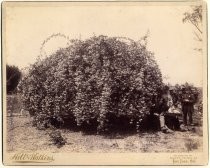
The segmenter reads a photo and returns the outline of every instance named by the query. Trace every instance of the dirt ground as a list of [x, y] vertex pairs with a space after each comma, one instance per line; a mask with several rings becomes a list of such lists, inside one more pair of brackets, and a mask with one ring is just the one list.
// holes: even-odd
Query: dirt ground
[[12, 117], [8, 116], [7, 119], [7, 151], [12, 152], [16, 151], [29, 152], [39, 151], [60, 152], [150, 152], [148, 153], [155, 152], [198, 152], [202, 151], [202, 127], [200, 126], [193, 127], [191, 131], [184, 132], [176, 131], [170, 134], [165, 134], [161, 132], [150, 132], [137, 134], [137, 133], [130, 134], [124, 135], [114, 135], [104, 136], [95, 134], [89, 135], [83, 133], [79, 131], [75, 131], [67, 129], [60, 129], [62, 136], [66, 139], [67, 143], [63, 146], [60, 149], [51, 143], [49, 135], [49, 131], [39, 130], [32, 126], [32, 119], [28, 116], [16, 116]]

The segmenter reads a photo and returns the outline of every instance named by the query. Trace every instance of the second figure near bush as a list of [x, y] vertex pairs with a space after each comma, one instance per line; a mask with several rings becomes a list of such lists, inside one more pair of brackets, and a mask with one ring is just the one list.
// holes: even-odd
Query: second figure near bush
[[162, 96], [161, 96], [159, 104], [159, 108], [160, 112], [159, 111], [160, 115], [159, 113], [160, 125], [161, 131], [165, 133], [169, 133], [174, 132], [166, 126], [165, 121], [165, 116], [168, 111], [171, 106], [172, 108], [173, 102], [171, 94], [170, 96], [170, 91], [168, 86], [165, 86], [163, 90]]

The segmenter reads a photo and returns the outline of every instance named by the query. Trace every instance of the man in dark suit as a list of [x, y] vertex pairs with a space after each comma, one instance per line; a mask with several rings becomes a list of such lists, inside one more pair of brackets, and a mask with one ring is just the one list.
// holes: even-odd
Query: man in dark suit
[[194, 111], [195, 97], [192, 93], [193, 92], [189, 89], [187, 89], [183, 88], [182, 91], [183, 95], [182, 96], [182, 103], [181, 101], [182, 105], [183, 118], [183, 122], [186, 127], [188, 124], [187, 117], [189, 117], [189, 125], [193, 125], [193, 120], [192, 116]]

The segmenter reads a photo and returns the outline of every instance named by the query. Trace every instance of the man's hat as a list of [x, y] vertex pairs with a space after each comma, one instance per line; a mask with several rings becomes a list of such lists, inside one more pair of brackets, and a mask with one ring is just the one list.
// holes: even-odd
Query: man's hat
[[163, 87], [164, 91], [168, 91], [169, 90], [169, 86], [166, 85]]

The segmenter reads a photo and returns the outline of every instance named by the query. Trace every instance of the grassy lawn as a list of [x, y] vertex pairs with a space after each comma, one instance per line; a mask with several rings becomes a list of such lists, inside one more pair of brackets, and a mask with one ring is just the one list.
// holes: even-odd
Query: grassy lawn
[[49, 131], [39, 130], [32, 126], [32, 119], [28, 116], [15, 116], [13, 117], [7, 117], [7, 150], [10, 152], [18, 151], [31, 152], [38, 151], [61, 152], [197, 152], [202, 151], [202, 127], [198, 126], [194, 127], [191, 131], [183, 132], [176, 131], [170, 134], [165, 134], [161, 132], [151, 132], [136, 134], [138, 133], [120, 135], [116, 134], [105, 136], [95, 134], [91, 134], [87, 135], [79, 131], [75, 131], [67, 129], [60, 129], [62, 136], [66, 139], [67, 143], [60, 148], [58, 148], [50, 142]]

